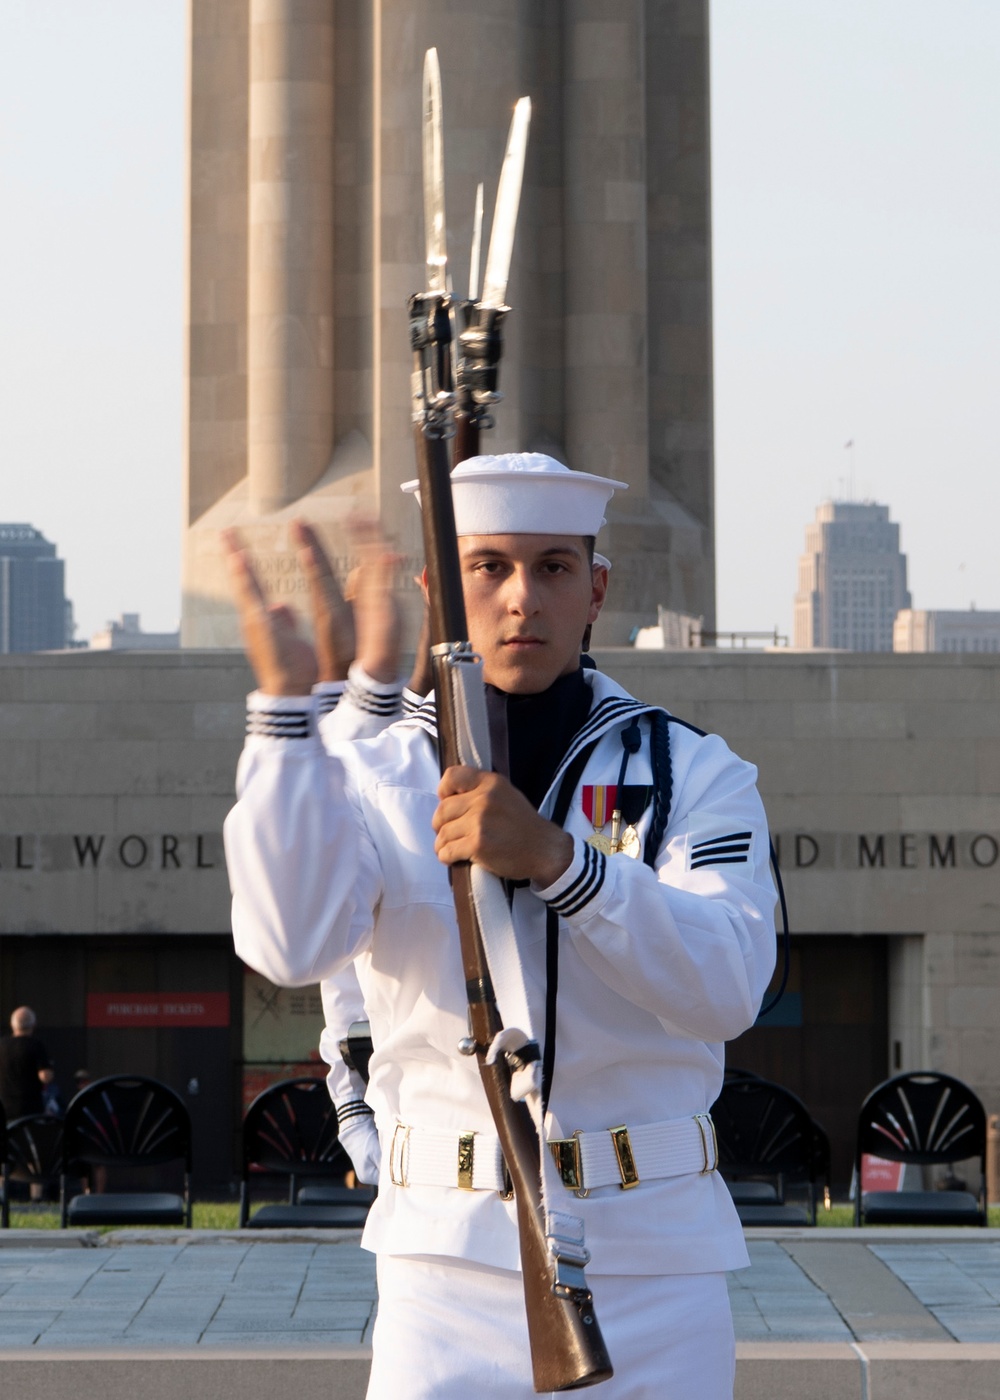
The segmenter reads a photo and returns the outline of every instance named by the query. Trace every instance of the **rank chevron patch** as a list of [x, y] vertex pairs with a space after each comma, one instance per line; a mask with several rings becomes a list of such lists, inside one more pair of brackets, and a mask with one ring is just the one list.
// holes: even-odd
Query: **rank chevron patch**
[[[750, 830], [731, 830], [721, 825], [716, 817], [709, 822], [697, 823], [689, 834], [687, 869], [694, 871], [703, 867], [750, 863], [754, 833]], [[708, 831], [713, 827], [716, 831], [709, 836]]]

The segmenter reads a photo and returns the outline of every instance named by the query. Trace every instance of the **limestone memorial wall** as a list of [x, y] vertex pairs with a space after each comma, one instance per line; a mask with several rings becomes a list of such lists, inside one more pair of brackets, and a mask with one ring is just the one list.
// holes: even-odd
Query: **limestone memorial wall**
[[[759, 1068], [798, 1089], [847, 1154], [859, 1096], [892, 1070], [933, 1066], [973, 1084], [992, 1112], [1000, 1105], [996, 1013], [1000, 978], [1000, 662], [988, 656], [598, 651], [598, 662], [632, 691], [723, 737], [757, 766], [775, 843], [780, 850], [794, 940], [790, 991], [771, 1019], [728, 1049], [731, 1062]], [[0, 805], [0, 1005], [30, 999], [48, 1036], [58, 1038], [60, 1017], [85, 1034], [88, 996], [98, 992], [231, 991], [223, 1050], [231, 1062], [223, 1091], [231, 1095], [260, 1027], [244, 1043], [243, 1008], [251, 1003], [228, 941], [229, 899], [219, 830], [231, 802], [250, 676], [238, 651], [146, 654], [72, 653], [0, 658], [0, 758], [6, 778]], [[93, 1025], [110, 1064], [120, 1029]], [[295, 1055], [309, 1038], [296, 1021]], [[78, 1035], [72, 1054], [93, 1058]], [[150, 958], [173, 971], [154, 975]]]

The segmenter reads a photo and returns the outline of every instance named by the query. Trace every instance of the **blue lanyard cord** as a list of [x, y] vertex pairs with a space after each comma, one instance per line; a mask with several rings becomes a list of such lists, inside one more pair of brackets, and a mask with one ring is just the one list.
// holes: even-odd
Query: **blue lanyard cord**
[[672, 770], [668, 716], [663, 711], [653, 711], [650, 715], [650, 758], [653, 777], [653, 811], [643, 853], [644, 862], [654, 869], [661, 844], [666, 833], [672, 801]]
[[[549, 908], [546, 912], [546, 992], [545, 1025], [542, 1062], [543, 1091], [543, 1112], [547, 1111], [554, 1070], [556, 1047], [556, 1030], [559, 964], [559, 917]], [[552, 819], [559, 826], [564, 826], [572, 796], [597, 743], [597, 738], [580, 752], [566, 771], [555, 802]], [[629, 759], [641, 747], [641, 733], [638, 721], [634, 719], [622, 732], [623, 755], [618, 778], [619, 789], [623, 786]]]
[[622, 731], [621, 740], [624, 750], [617, 780], [616, 807], [620, 809], [621, 805], [621, 790], [624, 784], [630, 757], [641, 748], [641, 733], [637, 718], [633, 719], [629, 725]]
[[790, 970], [790, 933], [786, 898], [777, 857], [773, 842], [770, 842], [770, 858], [779, 897], [782, 919], [783, 970], [779, 986], [775, 993], [761, 1008], [758, 1014], [758, 1020], [772, 1010], [780, 1000], [785, 992]]

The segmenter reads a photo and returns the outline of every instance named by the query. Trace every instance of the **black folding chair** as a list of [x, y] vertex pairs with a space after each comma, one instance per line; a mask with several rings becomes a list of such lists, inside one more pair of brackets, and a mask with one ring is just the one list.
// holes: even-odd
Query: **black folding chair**
[[7, 1158], [11, 1182], [27, 1183], [30, 1187], [43, 1189], [58, 1186], [62, 1154], [63, 1122], [62, 1118], [44, 1114], [34, 1114], [12, 1120], [7, 1127]]
[[[64, 1119], [60, 1185], [61, 1226], [131, 1225], [191, 1226], [191, 1126], [187, 1107], [173, 1090], [152, 1078], [122, 1075], [105, 1077], [85, 1087], [71, 1100]], [[127, 1168], [135, 1175], [163, 1174], [170, 1165], [183, 1168], [183, 1192], [132, 1190], [105, 1192], [92, 1190], [98, 1177]], [[68, 1198], [67, 1183], [71, 1174], [84, 1176], [90, 1182], [92, 1192]]]
[[[731, 1191], [741, 1221], [744, 1225], [783, 1226], [811, 1226], [816, 1224], [816, 1190], [818, 1154], [816, 1127], [807, 1109], [796, 1096], [780, 1086], [752, 1075], [728, 1076], [712, 1111], [719, 1147], [720, 1170]], [[788, 1186], [804, 1187], [807, 1194], [807, 1207], [787, 1204], [785, 1197]]]
[[[987, 1222], [986, 1183], [986, 1113], [980, 1100], [964, 1083], [946, 1074], [928, 1071], [903, 1073], [878, 1085], [866, 1098], [859, 1115], [855, 1163], [855, 1223], [859, 1225], [917, 1224], [986, 1226]], [[976, 1161], [980, 1179], [975, 1194], [964, 1190], [862, 1192], [862, 1158], [866, 1154], [903, 1164], [951, 1166], [958, 1162]]]
[[[280, 1082], [261, 1092], [249, 1107], [243, 1122], [243, 1157], [239, 1223], [241, 1228], [358, 1228], [364, 1224], [373, 1197], [371, 1190], [346, 1188], [345, 1177], [352, 1163], [338, 1139], [336, 1113], [323, 1079], [299, 1078]], [[288, 1204], [264, 1204], [251, 1216], [251, 1181], [263, 1175], [288, 1178]]]

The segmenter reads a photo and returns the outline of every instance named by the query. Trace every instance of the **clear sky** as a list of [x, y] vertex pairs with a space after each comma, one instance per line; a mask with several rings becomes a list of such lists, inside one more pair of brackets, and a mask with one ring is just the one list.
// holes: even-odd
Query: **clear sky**
[[724, 628], [790, 627], [797, 561], [816, 503], [849, 493], [852, 457], [855, 495], [888, 503], [900, 527], [915, 607], [1000, 609], [997, 520], [1000, 497], [1000, 396], [997, 385], [1000, 314], [1000, 2], [980, 0], [714, 0], [712, 11], [714, 290], [719, 619]]
[[[888, 502], [900, 524], [917, 607], [1000, 607], [996, 538], [1000, 459], [996, 378], [1000, 285], [1000, 0], [712, 0], [713, 164], [719, 623], [723, 628], [790, 628], [797, 559], [807, 523], [821, 499], [850, 492]], [[150, 631], [175, 626], [178, 620], [182, 419], [185, 62], [185, 0], [0, 0], [0, 520], [29, 520], [59, 545], [84, 638], [121, 611], [139, 611]]]
[[121, 611], [140, 612], [147, 631], [175, 628], [179, 618], [181, 492], [186, 29], [185, 0], [0, 0], [0, 520], [31, 522], [56, 544], [66, 563], [67, 591], [75, 605], [79, 637], [86, 638]]

